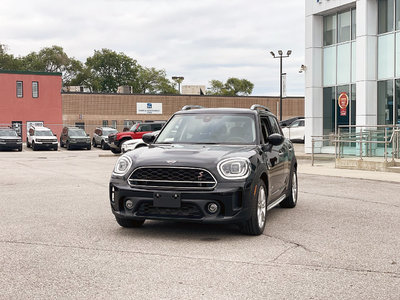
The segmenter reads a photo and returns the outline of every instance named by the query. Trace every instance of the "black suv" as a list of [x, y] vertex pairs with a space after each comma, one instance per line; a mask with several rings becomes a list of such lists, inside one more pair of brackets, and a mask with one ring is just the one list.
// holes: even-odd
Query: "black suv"
[[78, 127], [64, 127], [60, 137], [60, 147], [64, 147], [65, 146], [69, 151], [73, 148], [85, 148], [88, 150], [92, 149], [91, 148], [91, 140], [89, 135], [82, 129]]
[[13, 128], [9, 127], [0, 127], [0, 150], [5, 149], [9, 150], [16, 149], [19, 151], [22, 151], [22, 140], [21, 138]]
[[240, 225], [242, 232], [252, 235], [260, 235], [264, 231], [267, 211], [279, 204], [281, 207], [292, 208], [296, 206], [298, 193], [297, 176], [297, 163], [292, 143], [282, 135], [281, 129], [276, 118], [265, 106], [254, 105], [249, 109], [225, 108], [195, 109], [189, 105], [173, 115], [157, 136], [151, 133], [144, 135], [143, 139], [149, 146], [128, 152], [119, 158], [114, 168], [109, 185], [110, 204], [118, 224], [124, 227], [139, 227], [148, 219], [190, 221], [208, 223], [235, 223]]

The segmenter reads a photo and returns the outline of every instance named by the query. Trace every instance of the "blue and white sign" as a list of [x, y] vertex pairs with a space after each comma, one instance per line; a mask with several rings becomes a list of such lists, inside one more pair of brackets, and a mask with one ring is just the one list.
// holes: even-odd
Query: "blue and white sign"
[[137, 105], [137, 114], [162, 114], [162, 103], [142, 103], [138, 102]]

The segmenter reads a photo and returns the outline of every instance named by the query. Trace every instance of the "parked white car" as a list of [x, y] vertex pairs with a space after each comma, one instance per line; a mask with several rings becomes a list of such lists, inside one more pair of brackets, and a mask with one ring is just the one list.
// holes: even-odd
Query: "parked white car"
[[121, 148], [121, 152], [124, 153], [128, 152], [141, 147], [147, 147], [148, 145], [141, 139], [131, 139], [122, 143]]
[[27, 148], [31, 147], [35, 151], [41, 148], [52, 149], [56, 151], [58, 150], [58, 143], [57, 138], [49, 128], [38, 126], [40, 127], [31, 126], [27, 134]]
[[292, 141], [299, 141], [304, 143], [305, 133], [305, 121], [304, 119], [300, 119], [295, 121], [287, 127], [282, 128], [284, 135]]

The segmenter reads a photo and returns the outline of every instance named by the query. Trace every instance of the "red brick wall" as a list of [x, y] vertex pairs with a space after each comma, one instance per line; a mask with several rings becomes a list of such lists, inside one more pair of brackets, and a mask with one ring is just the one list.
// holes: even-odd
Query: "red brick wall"
[[[23, 139], [26, 139], [26, 121], [43, 121], [45, 126], [49, 127], [59, 136], [60, 132], [58, 124], [62, 124], [62, 107], [61, 92], [62, 82], [60, 74], [47, 74], [25, 73], [0, 73], [0, 126], [11, 125], [11, 121], [22, 121], [23, 125]], [[23, 81], [23, 98], [17, 98], [16, 91], [16, 81]], [[39, 98], [32, 98], [32, 81], [37, 81], [39, 85]]]

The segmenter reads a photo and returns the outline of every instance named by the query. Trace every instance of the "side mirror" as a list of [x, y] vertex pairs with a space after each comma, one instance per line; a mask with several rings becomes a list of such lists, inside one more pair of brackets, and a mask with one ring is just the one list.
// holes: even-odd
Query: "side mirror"
[[57, 134], [52, 134], [56, 137], [57, 137]]
[[284, 141], [285, 138], [281, 135], [277, 133], [275, 133], [271, 135], [268, 138], [268, 143], [269, 143], [274, 146], [276, 146], [281, 145]]
[[157, 136], [152, 133], [146, 133], [148, 134], [144, 134], [142, 137], [142, 139], [146, 144], [150, 144], [153, 143], [156, 137]]

